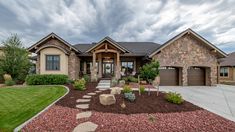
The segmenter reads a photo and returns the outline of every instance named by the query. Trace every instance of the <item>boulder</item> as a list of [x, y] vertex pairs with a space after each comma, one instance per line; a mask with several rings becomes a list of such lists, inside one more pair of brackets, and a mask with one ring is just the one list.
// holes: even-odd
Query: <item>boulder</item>
[[113, 95], [117, 94], [121, 94], [121, 88], [117, 87], [112, 87], [114, 88], [110, 88], [111, 90], [110, 94], [114, 94]]
[[99, 96], [99, 100], [102, 105], [111, 105], [116, 103], [116, 100], [114, 95], [112, 94], [102, 94], [100, 95]]

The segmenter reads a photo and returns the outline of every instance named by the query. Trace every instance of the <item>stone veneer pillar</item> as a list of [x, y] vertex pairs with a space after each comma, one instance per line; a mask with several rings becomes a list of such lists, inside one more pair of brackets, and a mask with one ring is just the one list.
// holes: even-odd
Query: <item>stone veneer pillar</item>
[[91, 77], [91, 81], [93, 82], [97, 82], [97, 72], [96, 68], [97, 70], [96, 65], [96, 54], [97, 53], [93, 52], [93, 56], [92, 60], [93, 58], [92, 64]]
[[116, 79], [120, 79], [120, 53], [118, 51], [116, 57], [117, 57], [116, 60], [116, 70], [115, 68], [116, 72], [115, 73]]
[[182, 85], [184, 86], [188, 86], [188, 67], [186, 66], [185, 65], [182, 69]]
[[79, 66], [80, 68], [80, 61], [76, 54], [74, 53], [76, 52], [71, 52], [69, 56], [68, 57], [68, 67], [69, 65], [68, 70], [68, 74], [69, 78], [75, 80], [73, 79], [77, 79], [79, 75], [80, 70]]
[[99, 53], [98, 58], [98, 66], [99, 64], [98, 68], [99, 66], [98, 71], [98, 78], [102, 78], [102, 55], [103, 54]]

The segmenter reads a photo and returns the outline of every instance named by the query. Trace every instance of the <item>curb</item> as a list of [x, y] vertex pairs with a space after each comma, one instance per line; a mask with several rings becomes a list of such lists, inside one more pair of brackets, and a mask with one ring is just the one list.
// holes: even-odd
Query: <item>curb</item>
[[[16, 127], [13, 131], [14, 132], [19, 132], [23, 127], [34, 119], [47, 110], [53, 105], [61, 99], [68, 94], [70, 90], [69, 89], [67, 86], [61, 85], [55, 85], [58, 86], [63, 86], [66, 90], [67, 88], [67, 92], [62, 96], [53, 102], [41, 111], [26, 121], [20, 125]], [[47, 85], [50, 86], [52, 85]]]

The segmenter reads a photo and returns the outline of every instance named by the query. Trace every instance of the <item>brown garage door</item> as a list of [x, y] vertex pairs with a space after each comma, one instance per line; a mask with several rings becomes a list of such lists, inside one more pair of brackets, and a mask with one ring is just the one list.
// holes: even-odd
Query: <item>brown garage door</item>
[[188, 69], [188, 85], [191, 86], [200, 86], [205, 85], [205, 68], [195, 67], [190, 67], [192, 68]]
[[167, 67], [163, 69], [160, 69], [160, 85], [163, 86], [175, 86], [179, 85], [179, 72], [178, 68]]

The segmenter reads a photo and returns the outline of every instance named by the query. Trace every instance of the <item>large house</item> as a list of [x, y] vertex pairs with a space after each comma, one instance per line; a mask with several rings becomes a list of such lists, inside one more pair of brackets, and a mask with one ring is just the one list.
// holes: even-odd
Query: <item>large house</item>
[[228, 57], [221, 59], [220, 70], [220, 81], [221, 83], [230, 84], [235, 84], [235, 52], [228, 54]]
[[108, 37], [106, 37], [96, 43], [86, 44], [78, 44], [72, 45], [54, 33], [48, 35], [27, 49], [30, 51], [37, 54], [36, 72], [40, 74], [67, 74], [71, 79], [75, 79], [82, 74], [90, 74], [92, 81], [96, 81], [100, 78], [108, 78], [112, 76], [118, 79], [122, 76], [138, 74], [140, 67], [151, 60], [154, 59], [159, 61], [161, 66], [160, 75], [161, 81], [161, 85], [180, 85], [184, 86], [191, 85], [216, 85], [219, 81], [218, 73], [219, 69], [219, 59], [227, 56], [225, 53], [199, 35], [191, 29], [187, 29], [163, 44], [162, 45], [151, 42], [118, 42]]

